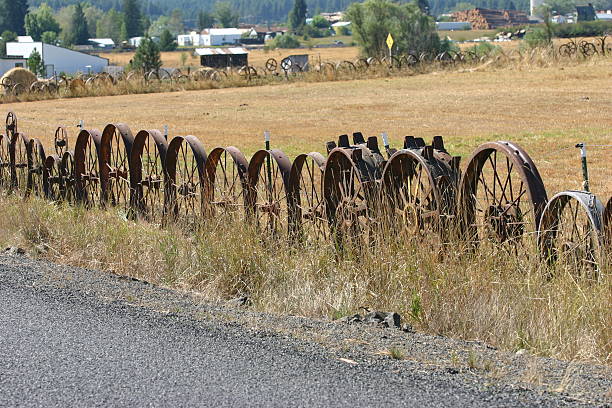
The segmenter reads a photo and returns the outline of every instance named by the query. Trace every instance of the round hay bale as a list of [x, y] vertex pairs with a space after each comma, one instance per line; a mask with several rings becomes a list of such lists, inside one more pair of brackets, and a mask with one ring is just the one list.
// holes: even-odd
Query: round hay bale
[[30, 71], [24, 68], [17, 67], [10, 70], [5, 73], [0, 80], [0, 84], [12, 84], [12, 86], [19, 84], [23, 85], [24, 89], [29, 89], [32, 84], [37, 81], [37, 77]]

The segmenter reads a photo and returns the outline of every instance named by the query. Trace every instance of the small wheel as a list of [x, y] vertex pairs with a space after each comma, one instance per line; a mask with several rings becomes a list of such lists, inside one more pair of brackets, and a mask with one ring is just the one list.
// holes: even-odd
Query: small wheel
[[170, 221], [179, 219], [191, 226], [197, 226], [200, 222], [203, 212], [203, 198], [204, 170], [207, 157], [203, 144], [194, 136], [177, 136], [169, 143], [166, 159], [166, 194], [165, 199], [166, 213]]
[[507, 242], [515, 244], [519, 243], [529, 236], [534, 236], [537, 231], [542, 212], [547, 201], [546, 191], [536, 166], [526, 152], [518, 146], [509, 142], [490, 142], [482, 145], [473, 153], [461, 182], [460, 189], [460, 208], [465, 235], [467, 239], [475, 243], [486, 239], [501, 243]]
[[81, 130], [77, 137], [74, 155], [75, 196], [76, 201], [87, 208], [95, 207], [101, 204], [101, 187], [99, 154], [102, 135], [99, 130]]
[[255, 153], [249, 164], [248, 173], [247, 213], [261, 231], [269, 237], [277, 237], [287, 233], [288, 229], [288, 207], [287, 197], [289, 177], [291, 169], [291, 162], [282, 151], [274, 149], [272, 150], [261, 150]]
[[281, 69], [286, 73], [290, 72], [292, 69], [293, 62], [289, 57], [285, 58], [281, 61]]
[[102, 134], [100, 146], [100, 178], [102, 198], [102, 203], [120, 207], [125, 209], [129, 206], [131, 193], [129, 175], [129, 161], [134, 138], [128, 126], [124, 124], [109, 124], [105, 128]]
[[343, 73], [349, 74], [353, 73], [358, 70], [357, 69], [355, 65], [352, 62], [348, 61], [343, 61], [337, 64], [336, 71]]
[[26, 88], [23, 84], [19, 83], [16, 83], [12, 88], [12, 94], [16, 96], [18, 96], [26, 92]]
[[375, 204], [378, 190], [376, 181], [379, 177], [378, 165], [368, 148], [360, 146], [352, 148], [336, 148], [331, 151], [327, 159], [323, 177], [323, 193], [327, 219], [337, 245], [343, 246], [352, 242], [358, 243], [367, 238], [375, 218]]
[[572, 269], [580, 273], [588, 273], [592, 279], [594, 274], [588, 272], [596, 272], [602, 259], [602, 253], [603, 229], [602, 220], [604, 208], [600, 201], [591, 193], [579, 191], [567, 191], [556, 194], [547, 204], [543, 213], [538, 235], [540, 248], [543, 255], [550, 264], [555, 263], [570, 265]]
[[12, 190], [19, 192], [22, 194], [27, 195], [27, 190], [29, 174], [28, 167], [28, 149], [29, 139], [26, 135], [19, 133], [14, 133], [12, 137], [9, 149], [10, 157], [11, 181]]
[[277, 68], [278, 68], [278, 64], [276, 60], [277, 59], [271, 58], [266, 61], [266, 69], [271, 72], [276, 72]]
[[66, 151], [63, 155], [61, 159], [60, 170], [62, 181], [61, 183], [64, 188], [63, 198], [67, 203], [72, 204], [76, 203], [76, 191], [75, 172], [75, 168], [74, 151]]
[[146, 131], [142, 130], [136, 135], [132, 147], [130, 163], [130, 180], [132, 192], [131, 207], [136, 211], [137, 215], [149, 221], [158, 222], [163, 221], [164, 211], [164, 193], [165, 159], [168, 148], [168, 143], [160, 131], [156, 130]]
[[64, 178], [62, 177], [61, 158], [57, 155], [51, 155], [46, 158], [43, 175], [43, 189], [45, 198], [49, 200], [58, 202], [64, 200], [65, 193]]
[[32, 195], [42, 197], [44, 194], [44, 172], [46, 157], [43, 146], [39, 139], [35, 138], [29, 140], [27, 153], [28, 155], [28, 175], [26, 195]]
[[209, 155], [205, 168], [206, 180], [204, 192], [206, 213], [207, 218], [225, 214], [241, 216], [245, 214], [246, 199], [248, 188], [248, 163], [244, 155], [236, 147], [231, 147], [223, 148], [219, 147], [214, 149]]
[[354, 64], [354, 65], [358, 71], [363, 72], [367, 71], [369, 67], [369, 63], [368, 63], [367, 59], [363, 58], [359, 58], [361, 59], [356, 60]]
[[316, 151], [306, 154], [301, 154], [294, 160], [291, 170], [289, 181], [289, 230], [294, 237], [302, 241], [314, 241], [326, 238], [328, 234], [328, 228], [325, 210], [325, 201], [323, 195], [323, 172], [325, 164], [325, 157]]
[[54, 145], [57, 156], [61, 158], [66, 150], [68, 149], [68, 134], [66, 128], [60, 125], [56, 130], [54, 137]]

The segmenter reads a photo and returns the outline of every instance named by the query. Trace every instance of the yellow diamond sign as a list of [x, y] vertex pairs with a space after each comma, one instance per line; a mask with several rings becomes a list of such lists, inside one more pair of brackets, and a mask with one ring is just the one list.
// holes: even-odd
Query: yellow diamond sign
[[393, 46], [394, 42], [394, 40], [391, 34], [390, 32], [387, 38], [386, 43], [389, 49], [391, 50]]

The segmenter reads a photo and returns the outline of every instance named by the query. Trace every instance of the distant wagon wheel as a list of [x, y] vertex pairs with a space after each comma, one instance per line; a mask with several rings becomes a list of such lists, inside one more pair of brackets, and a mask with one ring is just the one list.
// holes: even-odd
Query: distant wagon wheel
[[374, 221], [374, 205], [377, 195], [378, 166], [373, 159], [371, 152], [365, 147], [358, 147], [350, 149], [336, 148], [331, 151], [327, 159], [323, 176], [323, 194], [325, 201], [326, 216], [336, 244], [342, 246], [352, 243], [359, 243], [366, 239]]
[[43, 175], [43, 189], [45, 198], [49, 200], [58, 202], [63, 200], [65, 195], [65, 190], [64, 179], [62, 176], [61, 160], [59, 156], [55, 154], [47, 157], [44, 164]]
[[130, 163], [130, 178], [132, 193], [131, 207], [136, 211], [137, 215], [149, 221], [158, 222], [163, 221], [165, 192], [165, 159], [168, 147], [168, 142], [159, 130], [143, 131], [136, 135], [132, 147]]
[[325, 163], [325, 157], [316, 151], [306, 154], [301, 154], [294, 160], [291, 170], [289, 181], [289, 230], [293, 237], [304, 241], [321, 239], [327, 236], [328, 228], [325, 210], [325, 201], [323, 195], [323, 174]]
[[287, 156], [280, 150], [274, 149], [272, 150], [261, 150], [255, 153], [249, 164], [248, 173], [247, 214], [255, 223], [259, 230], [269, 237], [278, 237], [288, 233], [288, 206], [287, 198], [289, 178], [291, 167], [291, 163]]
[[10, 157], [11, 181], [11, 186], [13, 191], [16, 191], [25, 196], [27, 196], [27, 191], [29, 174], [28, 161], [28, 149], [29, 139], [25, 134], [17, 133], [13, 133], [9, 149]]
[[55, 131], [54, 140], [54, 146], [57, 156], [61, 159], [64, 153], [68, 148], [68, 134], [66, 128], [60, 125]]
[[88, 87], [92, 87], [97, 84], [97, 78], [95, 77], [89, 77], [85, 82], [85, 86]]
[[465, 235], [467, 239], [475, 243], [485, 240], [501, 243], [519, 244], [527, 238], [535, 236], [547, 198], [546, 191], [537, 168], [527, 153], [518, 146], [510, 142], [501, 141], [486, 143], [477, 148], [468, 163], [460, 185], [460, 208]]
[[281, 61], [281, 69], [286, 73], [290, 72], [291, 71], [293, 66], [293, 62], [291, 58], [287, 57], [282, 60]]
[[360, 58], [355, 61], [354, 65], [358, 71], [363, 72], [367, 71], [369, 67], [369, 64], [366, 58]]
[[218, 82], [222, 81], [228, 78], [228, 74], [224, 71], [214, 70], [212, 70], [209, 75], [209, 79], [213, 81]]
[[47, 91], [50, 93], [56, 93], [59, 91], [59, 87], [55, 82], [51, 81], [46, 84], [47, 88]]
[[145, 74], [145, 79], [147, 82], [156, 81], [161, 81], [161, 79], [160, 75], [158, 71], [153, 70], [146, 73]]
[[70, 81], [69, 82], [69, 89], [73, 92], [78, 92], [84, 89], [85, 89], [85, 82], [80, 78], [76, 78]]
[[12, 94], [16, 96], [18, 96], [26, 92], [26, 88], [23, 84], [19, 83], [16, 83], [12, 88]]
[[46, 158], [44, 148], [39, 139], [34, 138], [29, 141], [27, 150], [28, 158], [28, 168], [27, 191], [27, 195], [32, 195], [42, 197], [44, 194], [44, 170]]
[[604, 36], [600, 37], [595, 40], [595, 44], [597, 45], [599, 53], [602, 55], [606, 55], [612, 51], [612, 47], [611, 47], [606, 44], [608, 39], [608, 37], [604, 35]]
[[248, 163], [244, 155], [235, 147], [231, 146], [226, 148], [219, 147], [214, 149], [209, 155], [205, 167], [205, 173], [206, 181], [204, 187], [204, 192], [205, 212], [207, 217], [212, 217], [222, 215], [234, 215], [240, 217], [244, 216], [248, 189]]
[[101, 202], [101, 187], [99, 154], [102, 135], [99, 130], [81, 130], [78, 135], [75, 146], [74, 157], [75, 201], [87, 208], [97, 207]]
[[573, 47], [575, 47], [573, 43], [568, 43], [566, 44], [562, 44], [559, 48], [559, 54], [566, 57], [570, 57], [575, 54], [576, 49]]
[[4, 88], [5, 92], [9, 92], [11, 91], [13, 86], [14, 86], [14, 83], [12, 79], [8, 77], [3, 77], [0, 83]]
[[0, 133], [0, 188], [4, 190], [9, 189], [11, 184], [11, 166], [9, 150], [10, 148], [10, 143], [9, 136]]
[[182, 74], [176, 77], [176, 82], [182, 84], [190, 83], [191, 77], [187, 75]]
[[586, 41], [582, 41], [579, 45], [579, 48], [583, 56], [588, 57], [592, 56], [598, 53], [596, 46], [592, 43]]
[[278, 63], [276, 59], [272, 58], [271, 58], [266, 61], [265, 68], [270, 72], [276, 72], [278, 68]]
[[351, 74], [357, 71], [356, 67], [352, 62], [348, 61], [343, 61], [339, 63], [338, 62], [336, 69], [336, 71], [346, 74]]
[[370, 57], [367, 59], [367, 63], [369, 67], [375, 66], [373, 67], [379, 66], [381, 65], [381, 61], [379, 58], [375, 57]]
[[29, 91], [32, 93], [43, 93], [45, 90], [45, 85], [44, 83], [40, 81], [36, 81], [36, 82], [31, 83]]
[[435, 59], [437, 61], [445, 63], [450, 63], [454, 62], [454, 60], [452, 52], [448, 51], [444, 51], [444, 52], [438, 54]]
[[129, 206], [131, 193], [129, 176], [130, 174], [129, 164], [131, 151], [134, 140], [132, 133], [128, 126], [124, 124], [119, 123], [117, 124], [108, 124], [103, 131], [100, 143], [100, 149], [99, 153], [100, 163], [100, 175], [101, 195], [102, 203], [120, 207], [125, 209]]
[[401, 66], [406, 67], [411, 67], [417, 65], [419, 61], [417, 56], [413, 54], [405, 54], [407, 55], [402, 55], [400, 58]]
[[475, 52], [470, 50], [466, 50], [465, 52], [464, 50], [464, 60], [468, 62], [474, 62], [478, 60], [478, 56]]
[[600, 201], [591, 193], [579, 191], [566, 191], [557, 194], [550, 200], [544, 209], [538, 235], [539, 246], [542, 254], [551, 265], [556, 262], [570, 266], [581, 275], [585, 274], [587, 278], [595, 278], [602, 258], [603, 232], [602, 220], [604, 208]]
[[126, 77], [126, 81], [133, 81], [146, 79], [147, 78], [143, 78], [142, 74], [140, 72], [134, 71], [132, 71], [128, 73]]
[[203, 202], [203, 185], [205, 181], [204, 170], [207, 158], [204, 146], [195, 136], [177, 136], [169, 144], [166, 159], [166, 190], [165, 203], [168, 220], [180, 220], [190, 226], [198, 226], [204, 213]]
[[239, 76], [248, 81], [258, 76], [257, 70], [253, 67], [247, 65], [240, 68], [238, 72]]
[[64, 189], [63, 195], [63, 199], [67, 202], [71, 204], [76, 203], [76, 191], [75, 170], [74, 151], [65, 151], [61, 158], [60, 171], [61, 176], [62, 180], [62, 185]]

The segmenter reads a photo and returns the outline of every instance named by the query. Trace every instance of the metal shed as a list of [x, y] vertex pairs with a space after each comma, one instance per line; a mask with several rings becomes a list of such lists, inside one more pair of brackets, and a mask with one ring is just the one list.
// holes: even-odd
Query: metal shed
[[200, 48], [195, 50], [195, 54], [200, 56], [201, 66], [205, 66], [215, 68], [240, 67], [248, 65], [248, 51], [243, 48]]

